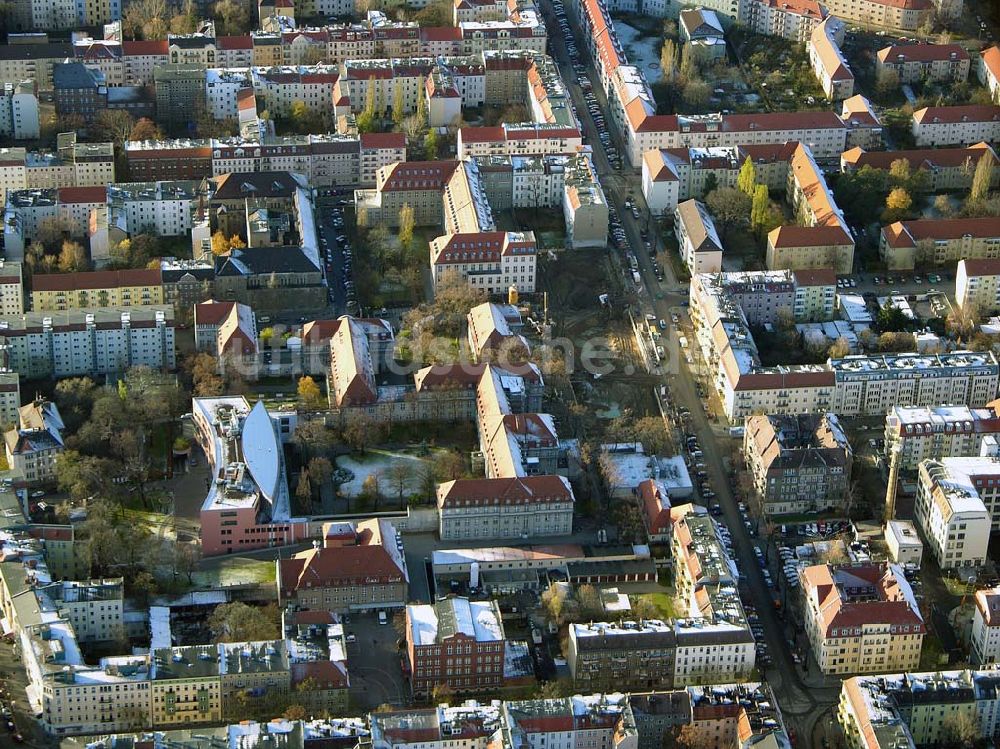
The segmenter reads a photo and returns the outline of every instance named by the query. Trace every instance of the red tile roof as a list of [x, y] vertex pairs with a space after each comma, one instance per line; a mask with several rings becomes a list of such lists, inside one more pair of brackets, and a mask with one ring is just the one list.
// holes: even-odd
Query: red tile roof
[[1000, 46], [994, 46], [984, 50], [981, 54], [983, 63], [985, 67], [996, 80], [1000, 80]]
[[405, 148], [406, 142], [406, 137], [404, 133], [361, 133], [360, 138], [361, 148], [382, 149], [398, 149]]
[[168, 44], [166, 40], [151, 40], [147, 41], [124, 41], [122, 45], [125, 56], [168, 56]]
[[58, 189], [59, 203], [105, 203], [107, 200], [107, 187], [102, 185], [100, 186], [70, 187], [62, 187]]
[[969, 60], [969, 53], [959, 44], [913, 44], [911, 45], [896, 45], [885, 47], [877, 52], [878, 59], [885, 63], [928, 62], [953, 60], [958, 61]]
[[555, 475], [532, 476], [490, 479], [464, 479], [445, 482], [438, 486], [438, 507], [459, 507], [489, 504], [520, 505], [541, 503], [573, 501], [573, 493], [566, 479]]
[[1000, 120], [1000, 106], [994, 105], [964, 105], [958, 106], [927, 107], [913, 112], [913, 119], [916, 124], [951, 124], [963, 122], [987, 122]]
[[133, 269], [131, 270], [82, 272], [63, 274], [35, 274], [32, 279], [32, 291], [74, 291], [84, 289], [116, 288], [140, 286], [158, 286], [162, 284], [161, 269]]

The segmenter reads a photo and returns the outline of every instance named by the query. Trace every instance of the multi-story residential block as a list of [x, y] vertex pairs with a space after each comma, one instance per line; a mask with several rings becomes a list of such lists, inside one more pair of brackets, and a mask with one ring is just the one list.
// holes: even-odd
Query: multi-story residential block
[[886, 414], [885, 441], [885, 454], [888, 461], [898, 451], [899, 469], [905, 472], [915, 471], [919, 463], [926, 459], [952, 455], [963, 456], [978, 455], [982, 453], [983, 442], [986, 437], [1000, 435], [1000, 415], [992, 405], [982, 408], [972, 408], [965, 406], [932, 405], [927, 407], [906, 407], [896, 405]]
[[1000, 459], [989, 457], [943, 457], [921, 461], [918, 467], [918, 489], [915, 510], [915, 518], [927, 540], [929, 549], [942, 569], [968, 567], [979, 568], [985, 563], [991, 528], [1000, 525], [1000, 518], [995, 514], [1000, 493]]
[[993, 354], [957, 350], [946, 354], [935, 355], [905, 354], [869, 356], [857, 355], [829, 361], [829, 365], [836, 377], [836, 396], [831, 410], [841, 415], [866, 414], [885, 414], [896, 405], [930, 406], [942, 403], [964, 403], [973, 408], [982, 408], [996, 397], [1000, 368]]
[[934, 11], [934, 3], [930, 0], [829, 0], [824, 4], [829, 13], [852, 22], [912, 32], [917, 30]]
[[153, 78], [156, 94], [156, 108], [159, 119], [168, 124], [181, 125], [191, 120], [198, 109], [206, 106], [206, 74], [205, 65], [197, 63], [171, 62], [154, 67]]
[[174, 340], [174, 320], [172, 308], [155, 306], [133, 307], [96, 307], [58, 312], [33, 312], [18, 316], [0, 317], [0, 339], [5, 347], [6, 366], [28, 379], [47, 377], [93, 376], [120, 373], [134, 366], [148, 366], [157, 370], [171, 370], [176, 366]]
[[521, 316], [516, 307], [512, 305], [502, 305], [486, 302], [473, 307], [467, 316], [467, 334], [470, 353], [477, 360], [499, 360], [505, 363], [518, 362], [529, 353], [530, 347], [526, 339], [519, 332], [523, 325]]
[[955, 279], [955, 299], [957, 306], [974, 320], [990, 316], [1000, 309], [1000, 257], [989, 259], [962, 259], [958, 263]]
[[922, 644], [926, 629], [912, 590], [899, 567], [891, 564], [866, 563], [840, 566], [818, 565], [805, 568], [800, 573], [803, 592], [803, 617], [815, 660], [824, 674], [844, 675], [860, 673], [878, 673], [915, 668], [919, 664]]
[[822, 4], [813, 0], [754, 0], [748, 4], [748, 15], [747, 24], [755, 33], [781, 37], [790, 41], [804, 44], [808, 42], [813, 30], [826, 18], [826, 10]]
[[985, 217], [965, 219], [924, 219], [896, 222], [881, 229], [879, 252], [889, 270], [912, 270], [918, 263], [924, 265], [941, 265], [967, 259], [988, 259], [1000, 256], [1000, 218]]
[[787, 184], [787, 196], [799, 222], [800, 226], [781, 226], [769, 233], [766, 257], [767, 267], [772, 270], [788, 268], [793, 270], [834, 268], [840, 274], [852, 273], [854, 254], [854, 241], [843, 216], [809, 147], [799, 143], [791, 158]]
[[400, 608], [407, 602], [408, 574], [400, 536], [390, 522], [384, 519], [373, 519], [356, 523], [333, 523], [325, 524], [323, 544], [277, 562], [277, 582], [280, 601], [292, 601], [305, 608], [341, 612], [367, 611]]
[[917, 44], [900, 46], [892, 45], [879, 50], [876, 55], [876, 74], [880, 76], [889, 71], [896, 72], [901, 83], [912, 83], [926, 81], [967, 81], [970, 70], [970, 57], [965, 48], [957, 44]]
[[126, 85], [125, 66], [122, 42], [116, 39], [104, 39], [96, 40], [88, 36], [73, 39], [73, 54], [75, 60], [89, 66], [98, 68], [104, 75], [108, 85], [118, 87]]
[[679, 201], [691, 198], [699, 199], [703, 197], [711, 177], [718, 186], [736, 187], [739, 170], [749, 157], [755, 167], [757, 181], [772, 190], [778, 191], [786, 189], [790, 164], [798, 143], [791, 142], [778, 144], [725, 147], [662, 149], [650, 150], [643, 155], [642, 172], [643, 195], [650, 210], [655, 216], [674, 211]]
[[53, 85], [52, 74], [53, 66], [73, 57], [73, 46], [67, 42], [49, 43], [46, 36], [39, 41], [30, 41], [25, 44], [22, 35], [11, 35], [10, 42], [0, 49], [0, 80], [11, 81], [33, 80], [40, 91], [51, 91]]
[[976, 591], [974, 600], [975, 604], [970, 639], [970, 660], [973, 665], [983, 665], [995, 663], [1000, 661], [1000, 588], [995, 587], [990, 589], [983, 589]]
[[569, 535], [572, 531], [574, 496], [567, 478], [555, 475], [455, 480], [439, 484], [437, 490], [440, 521], [439, 533], [442, 540], [454, 540], [520, 538]]
[[20, 379], [17, 372], [3, 371], [0, 374], [0, 426], [7, 428], [14, 428], [19, 424], [21, 403], [20, 398]]
[[53, 84], [56, 113], [60, 116], [79, 115], [88, 123], [100, 112], [108, 109], [108, 89], [104, 74], [98, 69], [89, 67], [80, 62], [65, 62], [53, 66]]
[[36, 313], [57, 311], [76, 310], [93, 307], [123, 307], [162, 306], [164, 302], [162, 276], [160, 269], [131, 269], [133, 270], [81, 272], [68, 274], [41, 274], [32, 282], [31, 301], [32, 308]]
[[64, 449], [63, 431], [65, 427], [57, 406], [51, 402], [37, 399], [30, 404], [23, 406], [19, 409], [18, 425], [4, 434], [6, 458], [9, 465], [23, 476], [25, 482], [31, 485], [51, 483], [55, 478], [55, 465], [57, 457]]
[[555, 123], [511, 123], [493, 127], [463, 127], [458, 132], [457, 154], [459, 158], [502, 155], [511, 156], [530, 156], [570, 154], [578, 151], [583, 141], [578, 127]]
[[[114, 181], [114, 151], [112, 143], [76, 143], [75, 133], [59, 134], [59, 146], [56, 152], [28, 152], [21, 148], [0, 149], [0, 191], [6, 205], [6, 193], [13, 190], [36, 189], [52, 189], [91, 186], [105, 186]], [[6, 257], [12, 260], [11, 254], [8, 248]], [[11, 234], [5, 226], [5, 234]]]
[[970, 145], [981, 142], [991, 143], [1000, 140], [1000, 105], [965, 105], [955, 106], [926, 107], [913, 112], [912, 134], [918, 147], [931, 147], [955, 145]]
[[854, 95], [854, 75], [840, 49], [844, 36], [844, 24], [832, 15], [817, 25], [811, 33], [807, 47], [812, 68], [826, 96], [833, 102], [849, 98]]
[[38, 139], [40, 131], [38, 102], [34, 81], [28, 80], [17, 83], [5, 82], [0, 93], [0, 134], [15, 140]]
[[968, 189], [971, 185], [976, 168], [982, 158], [988, 159], [995, 165], [991, 183], [994, 187], [1000, 184], [1000, 160], [992, 147], [985, 143], [978, 143], [967, 147], [882, 151], [867, 151], [860, 147], [850, 149], [841, 155], [841, 171], [845, 173], [853, 172], [865, 166], [888, 171], [894, 162], [901, 160], [907, 163], [911, 171], [921, 170], [926, 178], [928, 192]]
[[1000, 46], [995, 45], [982, 51], [978, 69], [978, 76], [981, 83], [987, 87], [990, 92], [992, 100], [996, 103], [1000, 104]]
[[252, 406], [242, 397], [194, 398], [192, 410], [196, 437], [208, 461], [214, 480], [210, 485], [200, 512], [203, 555], [212, 555], [291, 544], [308, 538], [308, 523], [292, 517], [282, 446], [294, 430], [295, 416], [287, 414], [271, 417], [261, 401]]
[[412, 692], [416, 695], [429, 695], [437, 684], [444, 684], [459, 692], [496, 690], [504, 685], [507, 642], [498, 601], [471, 601], [465, 598], [448, 598], [432, 604], [407, 605], [405, 609], [407, 652]]
[[722, 271], [722, 263], [723, 247], [712, 218], [704, 204], [696, 200], [688, 200], [677, 205], [674, 215], [674, 230], [678, 241], [680, 254], [691, 274], [718, 273]]
[[674, 682], [677, 643], [674, 622], [642, 621], [618, 624], [611, 622], [570, 624], [567, 657], [574, 684], [585, 689], [590, 685], [617, 684], [624, 688], [635, 688], [672, 686]]
[[853, 451], [835, 413], [791, 416], [754, 415], [747, 418], [744, 436], [744, 456], [754, 481], [754, 489], [764, 512], [770, 515], [800, 513], [832, 507], [843, 508], [850, 485]]
[[856, 677], [844, 680], [838, 710], [838, 717], [850, 749], [889, 749], [913, 749], [924, 746], [932, 746], [947, 740], [948, 725], [967, 724], [975, 727], [979, 736], [992, 736], [998, 731], [996, 671], [990, 668], [982, 671], [959, 670], [895, 673]]
[[[257, 327], [253, 311], [250, 307], [234, 302], [221, 302], [214, 299], [194, 305], [195, 346], [199, 350], [207, 351], [215, 356], [236, 353], [240, 358], [256, 353], [257, 343]], [[245, 351], [241, 344], [239, 352], [233, 352], [231, 347], [236, 342], [234, 337], [239, 337], [242, 342], [251, 346], [252, 351]]]
[[44, 589], [44, 593], [54, 601], [61, 617], [66, 618], [72, 625], [78, 642], [119, 642], [124, 635], [124, 587], [122, 577], [113, 579], [77, 581], [68, 579], [53, 583]]
[[23, 268], [20, 262], [12, 260], [1, 260], [0, 265], [0, 316], [5, 316], [23, 314], [25, 307], [24, 301]]
[[566, 158], [564, 170], [564, 193], [562, 203], [568, 245], [573, 248], [607, 247], [609, 211], [608, 203], [589, 154], [579, 154]]

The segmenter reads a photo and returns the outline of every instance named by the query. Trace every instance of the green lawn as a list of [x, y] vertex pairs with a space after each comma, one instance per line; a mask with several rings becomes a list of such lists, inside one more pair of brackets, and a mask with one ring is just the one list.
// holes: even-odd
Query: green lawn
[[208, 568], [196, 571], [193, 575], [195, 586], [200, 587], [216, 588], [238, 584], [253, 583], [267, 584], [275, 582], [276, 576], [276, 568], [274, 560], [260, 560], [236, 557], [224, 557]]
[[659, 611], [662, 619], [676, 619], [678, 615], [676, 609], [672, 596], [665, 593], [652, 593], [638, 596], [638, 598], [646, 600], [652, 603]]

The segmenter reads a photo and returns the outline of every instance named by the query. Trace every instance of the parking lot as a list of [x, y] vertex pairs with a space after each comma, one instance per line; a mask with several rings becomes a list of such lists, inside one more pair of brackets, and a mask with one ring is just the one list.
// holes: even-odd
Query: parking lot
[[387, 612], [387, 624], [379, 625], [376, 614], [352, 614], [346, 617], [344, 625], [347, 636], [347, 651], [351, 683], [350, 694], [352, 706], [360, 710], [373, 710], [383, 704], [402, 705], [409, 701], [410, 689], [408, 680], [404, 677], [401, 667], [401, 657], [405, 654], [396, 648], [400, 636], [393, 623], [392, 612]]
[[346, 311], [353, 313], [358, 313], [358, 304], [352, 276], [353, 270], [353, 249], [346, 235], [343, 209], [348, 202], [348, 198], [332, 194], [322, 199], [317, 209], [319, 216], [319, 239], [329, 291], [328, 302], [338, 315]]

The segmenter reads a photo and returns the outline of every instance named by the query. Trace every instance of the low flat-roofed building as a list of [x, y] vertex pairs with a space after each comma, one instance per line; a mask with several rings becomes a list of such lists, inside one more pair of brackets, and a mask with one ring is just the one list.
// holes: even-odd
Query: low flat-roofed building
[[886, 523], [885, 534], [885, 540], [892, 560], [905, 568], [919, 568], [922, 560], [923, 545], [912, 522], [904, 520], [891, 520]]

